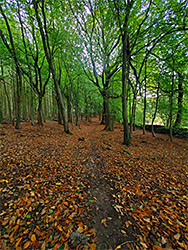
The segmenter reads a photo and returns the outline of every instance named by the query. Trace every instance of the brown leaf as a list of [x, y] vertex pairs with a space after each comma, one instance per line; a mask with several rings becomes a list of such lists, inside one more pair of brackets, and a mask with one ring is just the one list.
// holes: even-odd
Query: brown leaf
[[140, 242], [140, 244], [145, 248], [143, 249], [148, 249], [147, 245], [143, 242]]
[[105, 227], [107, 227], [106, 220], [107, 219], [102, 219], [101, 222], [102, 225], [103, 223]]
[[44, 241], [41, 247], [41, 250], [45, 250], [46, 248], [46, 242]]
[[121, 230], [121, 231], [125, 237], [127, 237], [127, 233], [123, 230]]
[[177, 240], [179, 240], [179, 239], [181, 235], [178, 233], [175, 235], [174, 234], [174, 238]]

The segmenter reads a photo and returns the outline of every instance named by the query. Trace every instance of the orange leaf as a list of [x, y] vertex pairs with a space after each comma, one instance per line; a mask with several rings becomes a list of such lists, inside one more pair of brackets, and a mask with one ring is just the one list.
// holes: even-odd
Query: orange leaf
[[32, 234], [31, 239], [32, 242], [36, 241], [36, 237], [35, 234]]
[[15, 233], [19, 227], [18, 223], [15, 227], [13, 232]]
[[55, 214], [55, 216], [58, 216], [61, 212], [59, 209]]
[[76, 250], [79, 250], [80, 246], [80, 245], [81, 244], [77, 245]]
[[120, 245], [116, 247], [115, 250], [121, 249], [121, 246]]
[[54, 246], [54, 250], [58, 250], [59, 246], [59, 244], [57, 244]]
[[154, 249], [158, 250], [162, 250], [164, 249], [156, 245], [154, 245]]
[[10, 243], [12, 244], [14, 242], [14, 238], [12, 237], [10, 237]]
[[26, 249], [30, 246], [31, 242], [29, 241], [28, 241], [24, 244], [23, 249]]
[[27, 229], [22, 233], [24, 234], [28, 234], [29, 232], [29, 230]]
[[16, 249], [20, 243], [22, 239], [22, 238], [23, 237], [19, 238], [16, 244], [15, 243]]
[[93, 244], [89, 244], [91, 250], [95, 250], [96, 248], [97, 247]]

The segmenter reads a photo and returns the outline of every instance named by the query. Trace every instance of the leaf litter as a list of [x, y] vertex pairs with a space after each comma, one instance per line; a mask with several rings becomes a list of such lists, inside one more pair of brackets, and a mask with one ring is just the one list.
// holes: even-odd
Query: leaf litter
[[[188, 222], [187, 211], [188, 197], [187, 176], [188, 178], [186, 140], [175, 138], [172, 143], [168, 141], [168, 136], [159, 134], [153, 139], [150, 132], [143, 136], [141, 129], [134, 132], [132, 143], [129, 147], [122, 145], [122, 126], [118, 124], [113, 132], [103, 131], [103, 127], [95, 119], [93, 123], [84, 123], [81, 129], [75, 128], [72, 135], [68, 135], [62, 132], [62, 127], [54, 122], [48, 122], [41, 128], [32, 126], [28, 123], [23, 123], [20, 133], [16, 133], [15, 129], [8, 125], [4, 125], [0, 128], [5, 132], [1, 137], [0, 184], [1, 199], [0, 206], [0, 249], [103, 249], [183, 249], [188, 249]], [[148, 143], [142, 143], [143, 139]]]

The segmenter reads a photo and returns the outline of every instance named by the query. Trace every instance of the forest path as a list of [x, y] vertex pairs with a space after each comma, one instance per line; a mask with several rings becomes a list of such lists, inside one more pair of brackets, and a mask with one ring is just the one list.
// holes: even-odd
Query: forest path
[[80, 130], [77, 126], [72, 130], [73, 134], [65, 134], [61, 125], [48, 121], [43, 127], [33, 126], [28, 122], [24, 123], [19, 131], [14, 129], [11, 125], [2, 125], [0, 129], [0, 194], [0, 249], [13, 250], [32, 249], [75, 250], [130, 250], [187, 249], [188, 242], [187, 233], [187, 215], [186, 211], [187, 205], [187, 140], [175, 138], [170, 143], [168, 135], [157, 134], [154, 139], [149, 131], [145, 136], [139, 128], [135, 131], [129, 147], [122, 145], [123, 132], [121, 124], [115, 124], [112, 132], [102, 130], [105, 126], [99, 125], [99, 121], [96, 117], [90, 124], [83, 119]]
[[[131, 249], [136, 250], [135, 245], [136, 239], [133, 234], [136, 232], [126, 228], [125, 222], [130, 220], [130, 216], [124, 213], [123, 213], [121, 204], [118, 204], [117, 198], [119, 190], [115, 189], [115, 181], [112, 176], [106, 171], [106, 167], [102, 157], [100, 153], [97, 149], [97, 142], [95, 136], [97, 127], [92, 125], [87, 134], [82, 133], [82, 137], [80, 137], [80, 144], [84, 145], [85, 137], [89, 143], [90, 153], [86, 157], [84, 164], [88, 172], [85, 176], [88, 176], [88, 187], [87, 194], [89, 202], [88, 201], [89, 211], [90, 215], [86, 222], [89, 228], [93, 228], [96, 230], [96, 234], [98, 241], [96, 244], [97, 246], [96, 250], [113, 250], [119, 246], [123, 250]], [[79, 149], [77, 157], [79, 158], [79, 154], [83, 155]], [[101, 131], [101, 125], [97, 128]], [[132, 248], [127, 248], [127, 243], [130, 247]], [[79, 146], [81, 148], [84, 146]]]

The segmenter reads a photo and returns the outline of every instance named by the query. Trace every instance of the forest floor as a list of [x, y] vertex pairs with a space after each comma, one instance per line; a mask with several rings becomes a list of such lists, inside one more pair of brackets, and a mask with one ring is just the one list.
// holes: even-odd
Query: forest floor
[[170, 143], [168, 135], [157, 134], [154, 139], [149, 131], [145, 136], [139, 128], [133, 134], [132, 143], [129, 147], [122, 145], [123, 137], [122, 125], [115, 125], [113, 132], [104, 131], [102, 126], [96, 118], [92, 123], [83, 122], [80, 129], [76, 127], [72, 131], [72, 135], [63, 133], [63, 127], [55, 122], [46, 122], [43, 127], [33, 126], [28, 123], [21, 123], [21, 130], [15, 130], [11, 125], [1, 125], [0, 131], [0, 249], [15, 250], [29, 249], [78, 250], [96, 249], [101, 250], [129, 249], [136, 250], [157, 250], [164, 249], [169, 250], [188, 249], [188, 215], [187, 211], [188, 199], [188, 187], [187, 183], [188, 171], [187, 165], [188, 161], [188, 140], [175, 138]]

